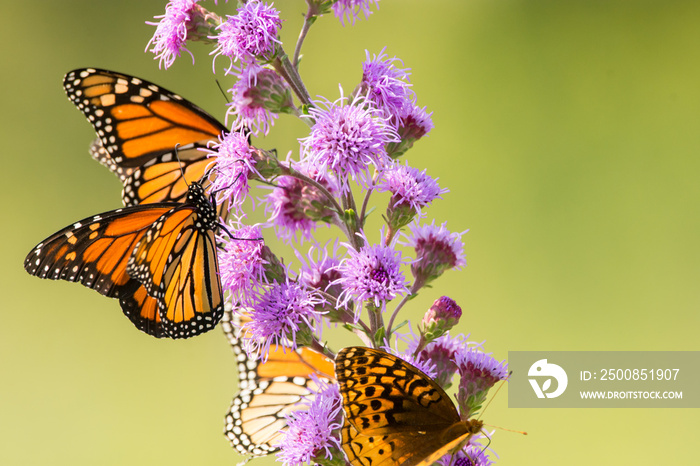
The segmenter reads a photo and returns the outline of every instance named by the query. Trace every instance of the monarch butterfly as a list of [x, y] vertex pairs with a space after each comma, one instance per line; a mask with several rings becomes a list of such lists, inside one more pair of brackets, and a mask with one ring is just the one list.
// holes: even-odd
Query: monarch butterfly
[[217, 226], [216, 211], [199, 183], [191, 183], [185, 203], [161, 203], [137, 205], [92, 216], [66, 227], [44, 240], [27, 255], [24, 264], [26, 271], [41, 278], [76, 281], [109, 297], [118, 298], [125, 314], [139, 329], [155, 337], [186, 338], [208, 331], [217, 324], [223, 313], [223, 301], [219, 275], [214, 232]]
[[232, 347], [237, 359], [240, 391], [236, 394], [226, 415], [224, 433], [231, 444], [241, 455], [263, 456], [276, 451], [286, 429], [285, 414], [300, 408], [296, 405], [303, 397], [312, 397], [317, 385], [310, 376], [315, 373], [320, 379], [334, 380], [332, 360], [305, 346], [295, 351], [272, 345], [265, 363], [249, 359], [236, 334], [240, 327], [240, 320], [227, 308], [222, 319], [222, 327]]
[[[123, 184], [122, 198], [125, 206], [147, 203], [168, 202], [178, 202], [184, 200], [188, 190], [185, 179], [198, 180], [203, 178], [211, 159], [201, 150], [225, 131], [226, 127], [202, 109], [180, 96], [145, 80], [112, 71], [90, 68], [72, 70], [64, 76], [63, 85], [70, 100], [82, 111], [99, 136], [90, 147], [91, 155], [118, 176]], [[208, 193], [209, 181], [204, 180], [203, 186]], [[226, 212], [220, 206], [219, 213]]]
[[417, 368], [395, 356], [380, 350], [362, 347], [350, 347], [340, 350], [335, 361], [335, 371], [343, 401], [345, 420], [342, 430], [342, 447], [352, 465], [387, 466], [391, 465], [412, 466], [430, 466], [443, 456], [463, 447], [473, 435], [479, 432], [483, 424], [480, 420], [461, 420], [456, 407], [441, 387]]

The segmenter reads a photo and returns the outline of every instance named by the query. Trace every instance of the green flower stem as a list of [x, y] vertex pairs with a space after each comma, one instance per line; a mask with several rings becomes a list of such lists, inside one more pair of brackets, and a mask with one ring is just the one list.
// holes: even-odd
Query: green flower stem
[[276, 72], [288, 83], [295, 94], [299, 99], [303, 105], [311, 105], [311, 101], [310, 96], [297, 70], [289, 60], [289, 58], [280, 46], [278, 55], [271, 63]]
[[413, 298], [416, 294], [411, 290], [399, 303], [394, 310], [388, 324], [387, 331], [387, 338], [391, 338], [391, 333], [395, 319], [402, 308], [409, 300]]

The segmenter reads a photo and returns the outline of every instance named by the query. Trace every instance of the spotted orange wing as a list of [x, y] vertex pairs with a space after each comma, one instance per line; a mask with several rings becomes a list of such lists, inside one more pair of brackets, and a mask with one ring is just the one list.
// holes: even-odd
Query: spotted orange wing
[[315, 373], [320, 379], [334, 380], [332, 361], [316, 351], [304, 347], [295, 351], [272, 345], [265, 363], [248, 358], [241, 345], [241, 341], [237, 334], [240, 329], [240, 324], [229, 309], [222, 320], [222, 326], [230, 342], [237, 359], [240, 391], [236, 394], [226, 415], [224, 433], [231, 444], [241, 455], [262, 456], [275, 452], [286, 428], [285, 414], [300, 408], [296, 404], [301, 400], [312, 396], [316, 389], [316, 385], [310, 376]]
[[123, 311], [138, 328], [157, 337], [164, 336], [160, 330], [159, 316], [153, 312], [154, 300], [147, 295], [142, 285], [125, 271], [130, 256], [136, 244], [153, 223], [172, 209], [174, 204], [152, 204], [121, 209], [86, 218], [67, 227], [50, 236], [38, 245], [27, 255], [24, 265], [28, 273], [42, 278], [78, 282], [106, 296], [120, 299]]
[[218, 226], [216, 211], [199, 183], [191, 183], [186, 202], [175, 207], [155, 221], [135, 245], [126, 268], [128, 274], [143, 284], [147, 293], [158, 301], [161, 323], [170, 338], [185, 338], [205, 332], [216, 326], [223, 314], [223, 299], [220, 281], [216, 247], [215, 231]]
[[[183, 201], [187, 193], [187, 185], [182, 177], [182, 171], [188, 181], [202, 179], [211, 161], [202, 150], [208, 143], [216, 140], [227, 128], [202, 109], [182, 97], [143, 79], [111, 71], [92, 68], [72, 70], [64, 78], [64, 88], [69, 98], [85, 115], [97, 133], [98, 139], [91, 145], [90, 152], [94, 158], [114, 172], [125, 186], [122, 195], [125, 206], [145, 203]], [[208, 181], [204, 180], [204, 188], [208, 191]]]
[[347, 347], [338, 353], [335, 363], [335, 371], [343, 401], [345, 420], [342, 430], [342, 447], [351, 464], [367, 466], [426, 466], [431, 465], [441, 457], [464, 446], [472, 435], [480, 431], [483, 422], [476, 420], [462, 421], [454, 404], [442, 388], [418, 369], [397, 357], [383, 351], [364, 347]]

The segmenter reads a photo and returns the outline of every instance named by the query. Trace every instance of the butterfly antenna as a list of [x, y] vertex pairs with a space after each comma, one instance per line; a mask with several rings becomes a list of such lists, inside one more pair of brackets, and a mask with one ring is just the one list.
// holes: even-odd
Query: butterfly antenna
[[174, 148], [174, 150], [175, 156], [178, 162], [182, 177], [189, 189], [189, 184], [187, 181], [183, 167], [183, 164], [179, 156], [178, 150], [180, 145], [181, 144], [177, 143]]
[[225, 90], [223, 88], [219, 80], [217, 79], [215, 79], [216, 82], [218, 87], [222, 94], [226, 102], [226, 103], [230, 103], [230, 100], [229, 100]]
[[499, 392], [504, 385], [506, 381], [511, 377], [512, 371], [508, 372], [508, 377], [502, 380], [498, 387], [496, 391], [481, 411], [477, 419], [479, 419], [483, 414], [493, 400]]

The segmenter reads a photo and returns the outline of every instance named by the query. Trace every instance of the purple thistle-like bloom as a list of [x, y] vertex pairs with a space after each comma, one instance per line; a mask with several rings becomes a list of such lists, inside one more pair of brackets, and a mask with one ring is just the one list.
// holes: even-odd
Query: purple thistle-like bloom
[[447, 230], [444, 223], [436, 227], [434, 220], [431, 224], [420, 226], [415, 222], [410, 225], [410, 234], [402, 233], [407, 241], [403, 245], [415, 248], [416, 258], [411, 267], [412, 272], [416, 280], [415, 289], [419, 288], [431, 282], [447, 270], [454, 268], [459, 268], [467, 264], [464, 252], [464, 245], [461, 240], [461, 236], [466, 232], [458, 233], [453, 233]]
[[432, 113], [427, 113], [425, 107], [421, 108], [414, 101], [408, 104], [403, 110], [399, 117], [398, 129], [397, 130], [401, 139], [401, 143], [392, 143], [387, 146], [387, 151], [392, 159], [396, 159], [410, 149], [417, 140], [423, 137], [433, 128]]
[[[469, 347], [480, 347], [481, 343], [470, 342], [466, 339], [470, 336], [461, 334], [454, 337], [446, 334], [429, 343], [419, 352], [418, 359], [428, 361], [435, 365], [437, 373], [435, 378], [440, 386], [447, 388], [451, 385], [453, 377], [457, 370], [457, 366], [454, 361], [458, 352], [464, 350]], [[416, 340], [409, 343], [408, 350], [411, 353], [415, 352], [415, 349], [420, 341]]]
[[337, 255], [338, 243], [334, 243], [332, 255], [328, 251], [328, 243], [323, 247], [316, 245], [312, 245], [309, 249], [306, 257], [302, 256], [300, 252], [295, 249], [295, 254], [302, 264], [298, 278], [299, 282], [311, 288], [322, 290], [331, 295], [337, 297], [343, 289], [338, 285], [332, 283], [342, 277], [337, 269], [340, 263]]
[[407, 165], [397, 164], [383, 172], [381, 178], [378, 182], [377, 187], [378, 192], [387, 191], [392, 192], [392, 197], [389, 208], [396, 207], [403, 205], [409, 207], [416, 213], [421, 213], [421, 209], [427, 206], [436, 199], [441, 198], [442, 194], [449, 192], [448, 188], [440, 188], [436, 180], [427, 175], [425, 169], [422, 171]]
[[338, 300], [340, 305], [345, 307], [352, 299], [359, 302], [369, 301], [377, 308], [383, 307], [384, 302], [393, 299], [398, 295], [404, 295], [408, 293], [408, 283], [400, 269], [401, 265], [405, 263], [400, 252], [392, 247], [379, 244], [371, 245], [366, 242], [358, 252], [349, 245], [344, 244], [348, 249], [348, 255], [337, 268], [342, 277], [332, 283], [339, 284], [344, 288]]
[[410, 88], [408, 71], [395, 66], [395, 62], [403, 64], [397, 57], [390, 58], [385, 53], [385, 48], [380, 53], [370, 58], [370, 53], [366, 51], [367, 60], [363, 64], [363, 76], [360, 85], [360, 93], [365, 94], [368, 100], [374, 103], [377, 108], [382, 111], [385, 117], [396, 123], [412, 104], [412, 92]]
[[276, 72], [253, 63], [238, 67], [234, 67], [238, 80], [229, 91], [232, 95], [232, 100], [226, 113], [227, 125], [229, 116], [233, 116], [234, 120], [231, 126], [234, 129], [248, 128], [255, 135], [268, 133], [279, 113], [293, 106], [290, 88], [286, 82], [282, 80]]
[[316, 291], [295, 283], [288, 281], [284, 283], [275, 283], [259, 297], [253, 305], [250, 313], [251, 321], [244, 324], [242, 330], [250, 336], [246, 343], [246, 351], [249, 355], [258, 354], [262, 360], [266, 361], [271, 344], [281, 345], [288, 348], [297, 349], [296, 336], [299, 331], [312, 329], [314, 320], [319, 314], [315, 307], [322, 304], [326, 301]]
[[263, 258], [264, 241], [258, 239], [263, 238], [259, 226], [252, 226], [240, 225], [240, 227], [229, 232], [236, 238], [232, 240], [225, 232], [219, 235], [216, 241], [225, 243], [224, 248], [218, 250], [219, 269], [222, 289], [230, 293], [233, 301], [238, 303], [242, 306], [249, 306], [253, 304], [254, 292], [267, 282], [265, 275], [265, 268], [266, 262]]
[[359, 18], [360, 13], [364, 13], [366, 19], [368, 19], [371, 13], [370, 7], [373, 3], [378, 6], [378, 0], [338, 0], [333, 4], [332, 8], [335, 15], [341, 22], [344, 26], [346, 20], [354, 25], [356, 20]]
[[249, 189], [248, 179], [259, 175], [255, 168], [254, 152], [248, 143], [247, 138], [242, 132], [233, 131], [219, 136], [219, 142], [212, 145], [212, 149], [206, 149], [210, 157], [214, 158], [215, 165], [214, 170], [215, 177], [211, 187], [212, 192], [218, 192], [217, 202], [230, 201], [229, 209], [239, 210], [248, 195]]
[[198, 0], [172, 0], [166, 6], [165, 15], [155, 16], [161, 20], [157, 22], [146, 22], [146, 24], [157, 26], [156, 31], [147, 45], [146, 50], [154, 53], [159, 60], [159, 67], [169, 68], [173, 64], [176, 57], [179, 57], [183, 50], [191, 54], [194, 64], [194, 56], [185, 46], [187, 40], [189, 25], [193, 16], [199, 12], [197, 4]]
[[337, 385], [325, 383], [312, 375], [319, 388], [312, 401], [302, 405], [301, 409], [285, 414], [288, 427], [279, 445], [281, 450], [277, 455], [278, 460], [285, 465], [294, 466], [305, 464], [314, 464], [314, 458], [324, 457], [331, 460], [336, 452], [340, 450], [340, 439], [333, 436], [333, 432], [341, 427], [342, 399]]
[[507, 365], [505, 361], [499, 362], [489, 354], [473, 349], [458, 351], [454, 360], [457, 366], [460, 377], [457, 399], [462, 418], [465, 419], [471, 416], [479, 409], [485, 400], [487, 392], [495, 383], [508, 377]]
[[456, 458], [453, 462], [453, 455], [447, 455], [440, 459], [440, 464], [446, 466], [491, 466], [493, 463], [486, 452], [483, 446], [477, 443], [473, 444], [470, 443], [454, 455]]
[[[286, 175], [276, 178], [277, 185], [265, 199], [266, 205], [265, 210], [268, 215], [268, 224], [273, 225], [278, 236], [287, 241], [295, 240], [299, 232], [302, 240], [312, 238], [312, 233], [319, 221], [330, 222], [333, 216], [331, 203], [319, 188], [295, 177]], [[337, 180], [329, 173], [318, 173], [303, 164], [297, 164], [294, 169], [307, 176], [314, 178], [334, 196], [338, 193]]]
[[365, 187], [370, 185], [369, 169], [371, 165], [381, 169], [392, 160], [387, 156], [385, 144], [399, 141], [397, 132], [373, 106], [368, 106], [362, 97], [357, 97], [350, 103], [346, 103], [346, 98], [342, 97], [333, 102], [324, 99], [315, 101], [315, 106], [310, 108], [308, 117], [315, 121], [309, 136], [300, 140], [304, 162], [316, 168], [319, 173], [330, 169], [344, 179], [341, 191], [346, 192], [350, 189], [346, 179], [348, 175]]
[[[268, 60], [274, 56], [276, 49], [276, 44], [282, 44], [277, 38], [282, 21], [279, 16], [279, 11], [272, 6], [260, 1], [254, 0], [246, 3], [241, 7], [237, 9], [237, 16], [227, 16], [227, 20], [218, 27], [219, 34], [211, 38], [218, 40], [218, 47], [212, 52], [215, 56], [223, 55], [231, 59], [231, 66], [236, 61], [251, 63], [257, 58]], [[231, 70], [230, 66], [226, 72]]]
[[404, 111], [401, 115], [401, 123], [399, 126], [399, 134], [401, 135], [402, 141], [409, 138], [412, 142], [421, 138], [431, 131], [434, 126], [432, 119], [432, 113], [427, 113], [426, 107], [418, 107], [415, 102], [412, 102], [404, 108]]

